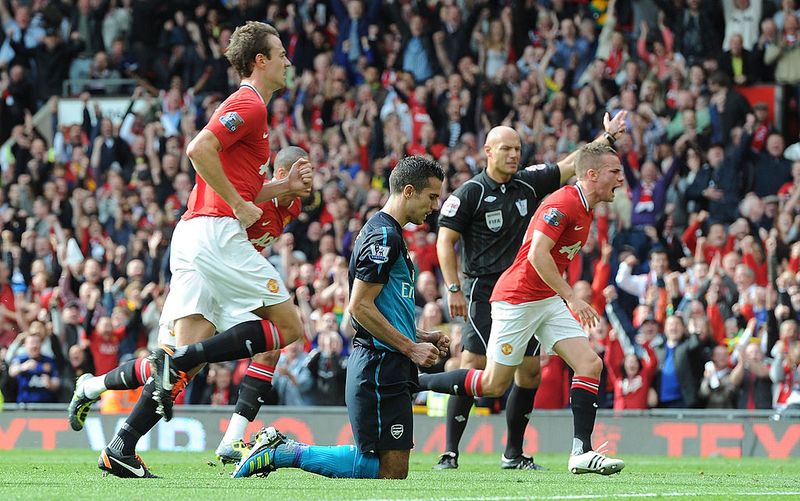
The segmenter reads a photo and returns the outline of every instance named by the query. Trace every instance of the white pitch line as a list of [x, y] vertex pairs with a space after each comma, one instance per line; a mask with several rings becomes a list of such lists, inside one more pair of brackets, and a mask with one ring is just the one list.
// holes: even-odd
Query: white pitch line
[[[435, 501], [504, 501], [527, 500], [571, 500], [623, 498], [688, 497], [726, 496], [733, 495], [732, 493], [687, 493], [673, 492], [671, 493], [627, 493], [595, 495], [572, 495], [550, 496], [512, 496], [490, 497], [483, 496], [479, 497], [428, 498], [418, 498]], [[782, 496], [800, 496], [800, 491], [764, 491], [762, 492], [737, 492], [734, 496], [741, 497]], [[401, 501], [401, 498], [376, 498], [365, 501]]]

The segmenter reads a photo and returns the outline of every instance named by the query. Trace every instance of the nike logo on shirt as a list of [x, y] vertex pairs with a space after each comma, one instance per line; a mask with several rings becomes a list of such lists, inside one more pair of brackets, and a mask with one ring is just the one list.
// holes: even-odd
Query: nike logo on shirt
[[252, 349], [252, 341], [248, 339], [246, 341], [245, 339], [246, 348], [248, 351], [250, 355], [250, 357], [253, 357], [254, 355]]
[[135, 476], [139, 477], [143, 477], [145, 473], [143, 466], [139, 465], [138, 468], [135, 468], [123, 462], [122, 462], [111, 456], [108, 456], [110, 459], [134, 474]]
[[263, 133], [263, 139], [267, 139], [268, 137], [268, 132], [264, 132], [266, 133]]
[[574, 227], [574, 229], [575, 231], [579, 231], [583, 229], [583, 226], [578, 225]]

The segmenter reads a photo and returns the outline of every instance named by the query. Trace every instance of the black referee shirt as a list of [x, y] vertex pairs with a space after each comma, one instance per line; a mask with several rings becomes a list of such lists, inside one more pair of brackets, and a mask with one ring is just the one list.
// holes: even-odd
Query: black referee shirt
[[473, 277], [502, 273], [512, 264], [521, 245], [529, 223], [541, 200], [560, 187], [560, 170], [556, 164], [542, 164], [529, 167], [516, 173], [509, 182], [502, 184], [496, 182], [486, 175], [485, 170], [460, 186], [443, 204], [439, 217], [439, 225], [460, 232], [462, 245], [461, 258], [463, 272], [468, 276]]

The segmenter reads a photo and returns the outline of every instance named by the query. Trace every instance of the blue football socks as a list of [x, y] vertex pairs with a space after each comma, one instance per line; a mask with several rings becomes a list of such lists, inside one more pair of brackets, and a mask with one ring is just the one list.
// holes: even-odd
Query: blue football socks
[[354, 445], [328, 446], [310, 446], [290, 440], [270, 452], [270, 462], [277, 468], [291, 467], [333, 478], [378, 478], [380, 463], [378, 456], [372, 453], [364, 454], [358, 451]]

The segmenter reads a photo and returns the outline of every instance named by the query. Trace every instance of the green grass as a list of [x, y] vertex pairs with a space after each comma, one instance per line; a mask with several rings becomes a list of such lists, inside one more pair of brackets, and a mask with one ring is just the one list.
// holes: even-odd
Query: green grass
[[218, 500], [373, 499], [505, 500], [518, 499], [648, 499], [656, 497], [693, 497], [699, 499], [800, 499], [800, 459], [789, 460], [706, 458], [685, 459], [647, 456], [626, 456], [627, 467], [621, 474], [608, 477], [589, 475], [576, 476], [566, 472], [566, 455], [538, 455], [536, 459], [550, 470], [543, 472], [498, 470], [498, 456], [475, 454], [462, 456], [459, 470], [433, 471], [430, 466], [437, 460], [435, 455], [412, 453], [411, 475], [404, 481], [355, 480], [331, 480], [296, 470], [280, 470], [265, 478], [229, 479], [232, 466], [208, 465], [213, 453], [145, 452], [144, 457], [154, 473], [164, 478], [147, 480], [126, 480], [102, 476], [96, 466], [97, 452], [76, 449], [52, 451], [26, 450], [0, 451], [0, 499], [52, 499], [105, 500], [144, 499], [153, 500], [214, 499]]

